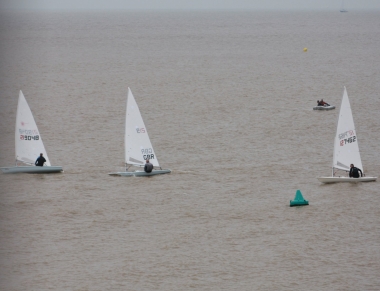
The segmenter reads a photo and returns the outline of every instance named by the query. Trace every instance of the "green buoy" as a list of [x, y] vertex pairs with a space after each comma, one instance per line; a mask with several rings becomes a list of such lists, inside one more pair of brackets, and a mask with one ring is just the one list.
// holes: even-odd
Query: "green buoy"
[[297, 190], [294, 200], [290, 200], [290, 207], [294, 206], [298, 206], [309, 205], [309, 202], [303, 198], [303, 196], [300, 190]]

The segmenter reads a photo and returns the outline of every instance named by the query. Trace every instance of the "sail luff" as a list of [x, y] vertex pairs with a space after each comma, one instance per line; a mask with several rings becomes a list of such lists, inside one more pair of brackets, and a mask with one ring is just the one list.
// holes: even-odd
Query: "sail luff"
[[15, 154], [16, 164], [17, 166], [17, 161], [21, 161], [18, 158], [18, 146], [17, 146], [19, 141], [17, 140], [20, 138], [18, 133], [19, 117], [21, 109], [21, 99], [23, 95], [22, 91], [20, 90], [18, 101], [16, 116], [15, 131]]
[[125, 158], [125, 163], [128, 164], [128, 160], [129, 158], [127, 149], [128, 143], [128, 138], [127, 140], [128, 132], [127, 126], [128, 116], [128, 108], [129, 94], [130, 90], [128, 86], [128, 92], [126, 104], [125, 119], [125, 125], [124, 132], [125, 130], [124, 136], [124, 140]]

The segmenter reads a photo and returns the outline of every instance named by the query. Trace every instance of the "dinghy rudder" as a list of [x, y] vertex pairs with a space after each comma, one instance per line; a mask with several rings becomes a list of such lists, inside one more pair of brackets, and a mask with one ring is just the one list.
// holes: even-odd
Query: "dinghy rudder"
[[294, 200], [290, 200], [290, 207], [295, 206], [300, 206], [309, 205], [309, 202], [306, 200], [304, 198], [300, 190], [297, 190]]

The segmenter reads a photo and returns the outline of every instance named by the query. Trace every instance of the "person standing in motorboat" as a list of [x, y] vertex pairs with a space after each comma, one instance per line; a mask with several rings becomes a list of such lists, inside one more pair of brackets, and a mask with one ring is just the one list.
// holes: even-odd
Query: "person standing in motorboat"
[[[351, 164], [350, 167], [349, 177], [354, 178], [359, 178], [360, 176], [363, 177], [362, 170], [356, 167], [354, 167], [354, 164]], [[360, 175], [359, 177], [359, 173], [360, 171]]]
[[40, 155], [35, 162], [36, 167], [37, 166], [41, 166], [42, 167], [46, 161], [47, 160], [43, 157], [43, 153], [40, 153]]
[[153, 169], [153, 164], [149, 162], [149, 158], [148, 160], [147, 158], [146, 163], [144, 167], [144, 171], [147, 173], [151, 173]]

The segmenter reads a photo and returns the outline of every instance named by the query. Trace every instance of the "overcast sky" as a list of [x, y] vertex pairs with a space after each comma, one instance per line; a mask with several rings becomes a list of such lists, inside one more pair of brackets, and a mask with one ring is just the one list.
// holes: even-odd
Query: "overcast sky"
[[[0, 9], [92, 9], [187, 9], [261, 9], [316, 10], [336, 10], [341, 8], [342, 0], [0, 0]], [[344, 0], [346, 10], [380, 10], [380, 0]]]

